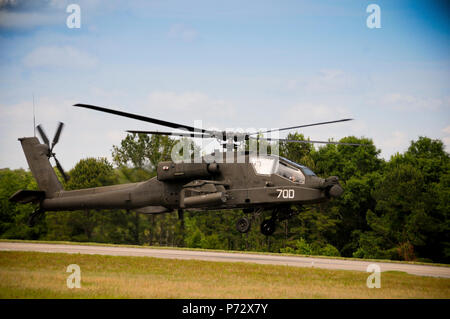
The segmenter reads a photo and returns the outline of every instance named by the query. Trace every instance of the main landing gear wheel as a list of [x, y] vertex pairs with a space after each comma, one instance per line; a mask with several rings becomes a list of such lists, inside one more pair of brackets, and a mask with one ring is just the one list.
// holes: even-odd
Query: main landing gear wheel
[[251, 224], [247, 217], [242, 217], [237, 221], [236, 226], [237, 230], [241, 233], [247, 233], [250, 229]]
[[275, 222], [273, 219], [269, 219], [264, 221], [261, 223], [261, 233], [267, 236], [269, 236], [273, 234], [275, 230], [276, 227]]

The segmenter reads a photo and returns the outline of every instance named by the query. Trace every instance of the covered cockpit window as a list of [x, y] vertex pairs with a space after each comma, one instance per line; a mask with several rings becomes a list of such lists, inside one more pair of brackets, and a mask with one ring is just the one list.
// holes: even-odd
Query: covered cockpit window
[[294, 162], [282, 157], [280, 157], [280, 160], [296, 168], [299, 168], [305, 175], [310, 176], [316, 176], [316, 174], [309, 168], [305, 166]]
[[312, 170], [307, 167], [291, 161], [282, 157], [270, 156], [252, 156], [248, 159], [255, 169], [256, 173], [265, 175], [276, 174], [297, 183], [304, 184], [305, 182], [305, 176], [316, 176]]
[[305, 182], [305, 177], [301, 170], [282, 161], [279, 161], [278, 166], [276, 172], [276, 174], [288, 179], [294, 182], [302, 184], [306, 183]]
[[256, 173], [265, 175], [269, 175], [275, 173], [275, 167], [277, 160], [278, 159], [273, 157], [257, 156], [251, 156], [249, 160], [255, 169]]
[[312, 176], [316, 176], [316, 174], [309, 168], [305, 166], [301, 165], [298, 165], [302, 168], [301, 169], [305, 175]]

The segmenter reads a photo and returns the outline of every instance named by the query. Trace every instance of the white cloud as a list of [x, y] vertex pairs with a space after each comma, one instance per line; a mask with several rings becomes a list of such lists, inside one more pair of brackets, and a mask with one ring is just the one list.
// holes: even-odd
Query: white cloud
[[450, 135], [450, 125], [448, 126], [443, 129], [442, 128], [442, 132], [446, 133], [446, 134]]
[[397, 153], [402, 153], [407, 150], [410, 144], [410, 141], [414, 139], [414, 134], [408, 132], [396, 130], [392, 132], [380, 130], [373, 138], [374, 142], [377, 148], [381, 149], [381, 156], [387, 160], [393, 155]]
[[400, 149], [405, 146], [408, 145], [408, 139], [406, 133], [401, 131], [394, 131], [388, 139], [384, 139], [381, 143], [383, 145], [383, 149]]
[[442, 139], [445, 146], [446, 151], [449, 152], [450, 152], [450, 137], [445, 137]]
[[89, 54], [70, 46], [43, 46], [35, 49], [23, 58], [23, 62], [26, 67], [45, 67], [68, 68], [91, 68], [97, 65], [97, 59]]
[[450, 125], [441, 130], [443, 132], [445, 136], [442, 139], [443, 142], [446, 150], [448, 152], [450, 152]]

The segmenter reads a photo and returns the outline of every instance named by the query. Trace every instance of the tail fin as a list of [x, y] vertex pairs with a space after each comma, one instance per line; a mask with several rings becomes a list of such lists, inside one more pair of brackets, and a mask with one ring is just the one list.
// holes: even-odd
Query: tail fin
[[45, 144], [41, 144], [36, 137], [30, 137], [28, 138], [20, 138], [19, 140], [21, 144], [31, 171], [38, 184], [38, 187], [41, 191], [45, 191], [46, 197], [53, 197], [54, 193], [64, 190], [55, 172], [50, 163], [47, 155], [48, 151], [48, 146]]

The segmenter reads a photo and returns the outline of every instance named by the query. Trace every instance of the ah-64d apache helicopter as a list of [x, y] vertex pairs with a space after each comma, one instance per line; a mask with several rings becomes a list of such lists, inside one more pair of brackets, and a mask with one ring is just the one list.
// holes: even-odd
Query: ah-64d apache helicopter
[[[94, 209], [118, 209], [133, 210], [139, 213], [150, 214], [170, 213], [177, 209], [180, 219], [183, 215], [183, 210], [209, 210], [242, 209], [245, 215], [236, 222], [236, 229], [242, 233], [248, 232], [252, 222], [247, 216], [251, 214], [258, 215], [265, 211], [271, 211], [271, 217], [261, 222], [261, 232], [265, 235], [271, 235], [275, 230], [276, 222], [290, 218], [298, 212], [291, 209], [292, 205], [299, 206], [324, 202], [331, 198], [341, 196], [343, 189], [335, 176], [324, 179], [317, 176], [307, 167], [278, 156], [270, 155], [256, 155], [249, 152], [237, 152], [236, 144], [240, 140], [246, 142], [252, 139], [276, 140], [280, 142], [313, 143], [356, 145], [360, 144], [318, 141], [263, 138], [257, 135], [274, 131], [243, 133], [207, 130], [91, 105], [78, 104], [74, 106], [86, 108], [183, 130], [183, 132], [131, 131], [126, 132], [219, 139], [234, 154], [230, 158], [228, 151], [202, 157], [200, 162], [176, 162], [170, 161], [160, 162], [157, 166], [157, 177], [141, 182], [67, 191], [62, 186], [49, 161], [50, 157], [54, 157], [57, 168], [65, 179], [68, 179], [52, 150], [58, 141], [64, 124], [59, 124], [51, 145], [41, 126], [37, 127], [43, 141], [43, 145], [36, 137], [19, 138], [31, 171], [37, 182], [39, 190], [20, 190], [10, 197], [12, 202], [38, 204], [38, 208], [30, 215], [29, 224], [33, 224], [36, 217], [47, 211], [60, 211]], [[342, 119], [333, 121], [282, 128], [276, 131], [347, 121], [352, 119]], [[224, 159], [217, 162], [217, 158]]]

